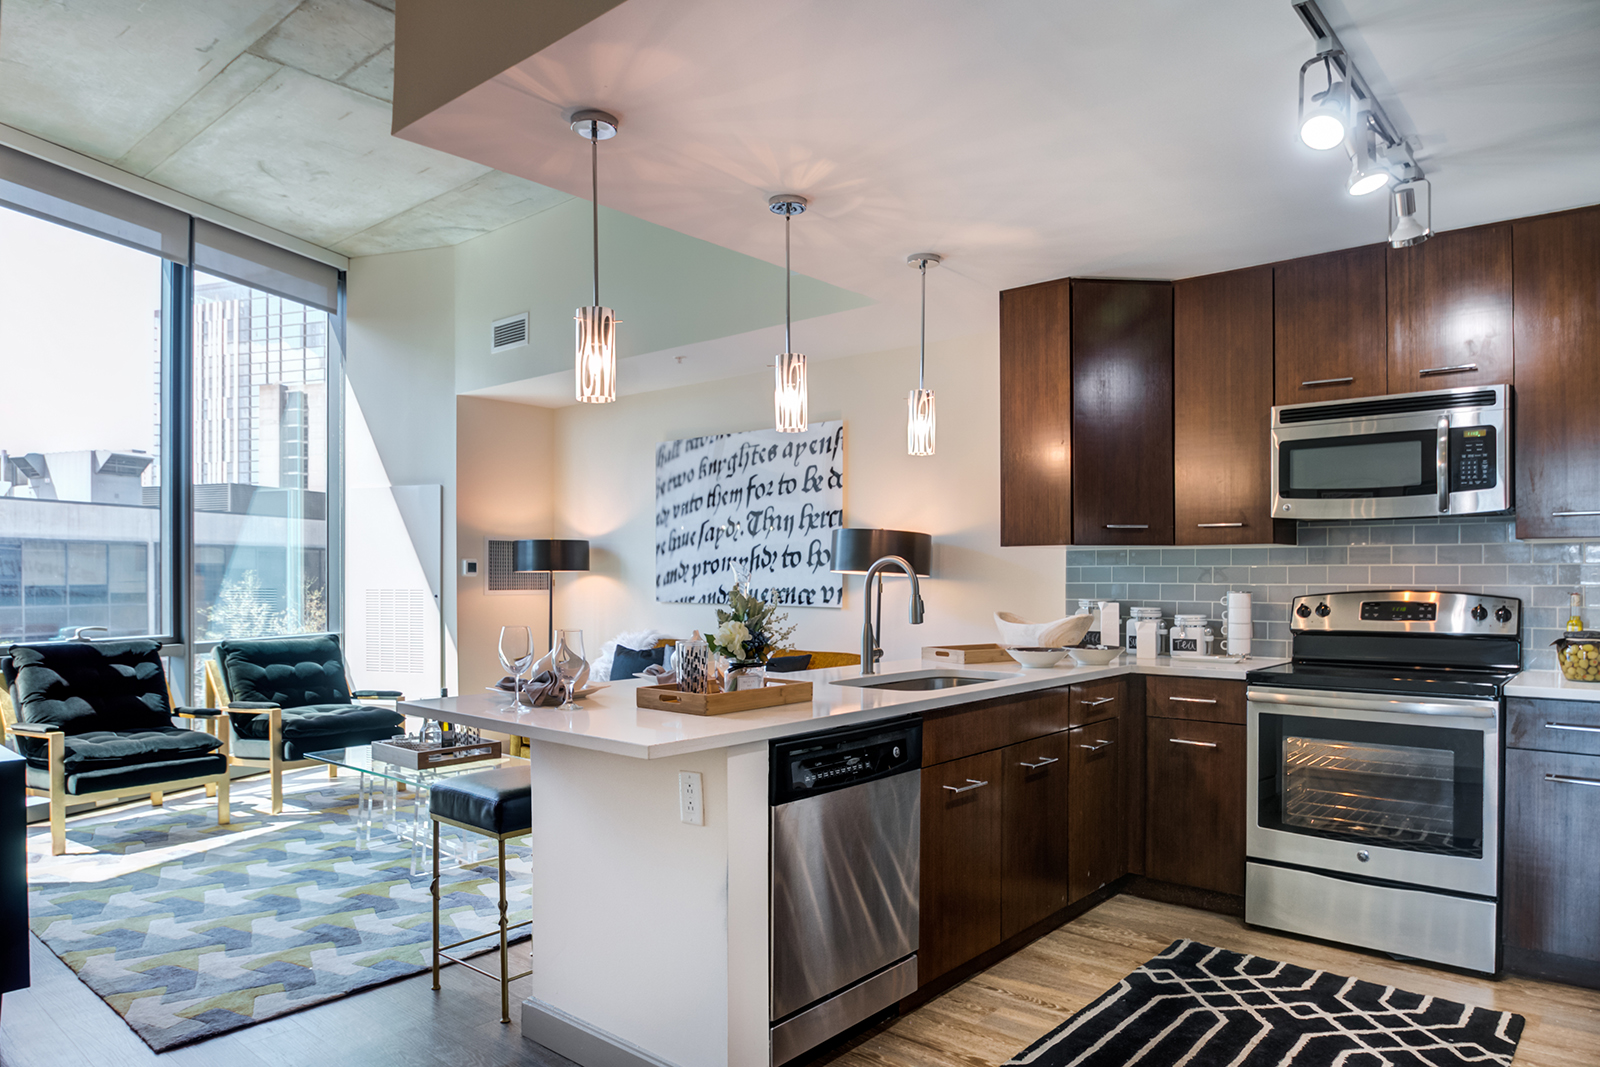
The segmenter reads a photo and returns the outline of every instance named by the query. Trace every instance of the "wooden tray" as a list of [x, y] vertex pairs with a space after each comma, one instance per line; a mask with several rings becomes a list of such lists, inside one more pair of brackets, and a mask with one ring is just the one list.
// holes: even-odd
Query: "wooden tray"
[[809, 702], [812, 698], [812, 683], [808, 681], [777, 681], [769, 679], [763, 688], [701, 694], [680, 692], [676, 686], [644, 686], [637, 690], [637, 707], [699, 715], [716, 715], [790, 704]]
[[922, 648], [922, 659], [960, 665], [996, 662], [1012, 662], [1011, 658], [999, 644], [966, 644], [947, 646], [931, 646]]
[[394, 742], [375, 741], [370, 744], [371, 757], [376, 760], [415, 770], [429, 770], [476, 762], [501, 759], [503, 755], [502, 741], [496, 740], [482, 740], [474, 743], [430, 748], [422, 748]]

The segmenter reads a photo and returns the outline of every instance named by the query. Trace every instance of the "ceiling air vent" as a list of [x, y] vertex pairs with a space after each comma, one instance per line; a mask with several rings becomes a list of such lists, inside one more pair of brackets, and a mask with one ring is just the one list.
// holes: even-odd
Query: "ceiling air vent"
[[497, 353], [528, 344], [528, 331], [529, 315], [525, 312], [518, 315], [498, 320], [492, 323], [491, 353]]

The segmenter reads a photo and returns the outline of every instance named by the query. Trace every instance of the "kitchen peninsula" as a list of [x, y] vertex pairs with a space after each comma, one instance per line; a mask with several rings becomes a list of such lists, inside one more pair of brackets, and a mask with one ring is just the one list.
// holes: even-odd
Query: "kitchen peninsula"
[[[778, 739], [918, 715], [924, 716], [922, 987], [1007, 943], [1060, 912], [1069, 895], [1066, 880], [1041, 903], [996, 898], [992, 931], [960, 929], [927, 944], [942, 875], [930, 850], [929, 766], [946, 765], [954, 775], [972, 761], [992, 760], [998, 772], [1003, 745], [1045, 743], [1062, 748], [1053, 788], [1068, 788], [1068, 733], [1095, 719], [1118, 727], [1123, 748], [1144, 745], [1143, 706], [1124, 680], [1205, 687], [1171, 705], [1192, 721], [1236, 702], [1237, 724], [1193, 723], [1212, 732], [1237, 731], [1221, 749], [1184, 749], [1243, 764], [1243, 683], [1246, 669], [1278, 660], [1163, 660], [1071, 669], [969, 671], [991, 679], [949, 690], [909, 692], [834, 684], [857, 676], [857, 668], [816, 670], [793, 676], [813, 682], [812, 702], [709, 718], [636, 708], [634, 681], [614, 683], [569, 712], [515, 707], [499, 693], [405, 702], [406, 713], [529, 738], [533, 796], [532, 994], [522, 1007], [522, 1034], [583, 1064], [767, 1065], [769, 1054], [769, 743]], [[1089, 765], [1081, 784], [1106, 795], [1072, 797], [1085, 816], [1122, 827], [1143, 791], [1110, 762]], [[680, 820], [679, 773], [702, 776], [704, 826]], [[905, 660], [880, 665], [883, 678], [924, 670], [932, 665]], [[1127, 870], [1128, 842], [1112, 840], [1112, 879]], [[1000, 787], [969, 809], [999, 819]], [[1237, 773], [1238, 808], [1227, 819], [1242, 826], [1243, 776]], [[937, 733], [934, 723], [962, 724], [950, 735]], [[1087, 898], [1099, 883], [1072, 890]]]

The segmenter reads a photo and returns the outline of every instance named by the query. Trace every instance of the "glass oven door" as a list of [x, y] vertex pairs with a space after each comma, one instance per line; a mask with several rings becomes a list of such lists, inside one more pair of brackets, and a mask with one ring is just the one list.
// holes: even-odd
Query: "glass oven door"
[[1342, 871], [1360, 877], [1494, 895], [1496, 883], [1499, 712], [1496, 703], [1457, 700], [1424, 702], [1374, 696], [1251, 689], [1250, 696], [1250, 857]]

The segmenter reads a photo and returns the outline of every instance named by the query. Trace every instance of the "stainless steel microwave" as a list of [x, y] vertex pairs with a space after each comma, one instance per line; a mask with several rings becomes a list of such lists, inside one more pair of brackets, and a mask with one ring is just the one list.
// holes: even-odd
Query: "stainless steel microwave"
[[1510, 458], [1511, 418], [1509, 386], [1500, 385], [1273, 407], [1272, 412], [1272, 451], [1273, 513], [1276, 518], [1310, 520], [1419, 517], [1503, 512], [1514, 506]]

